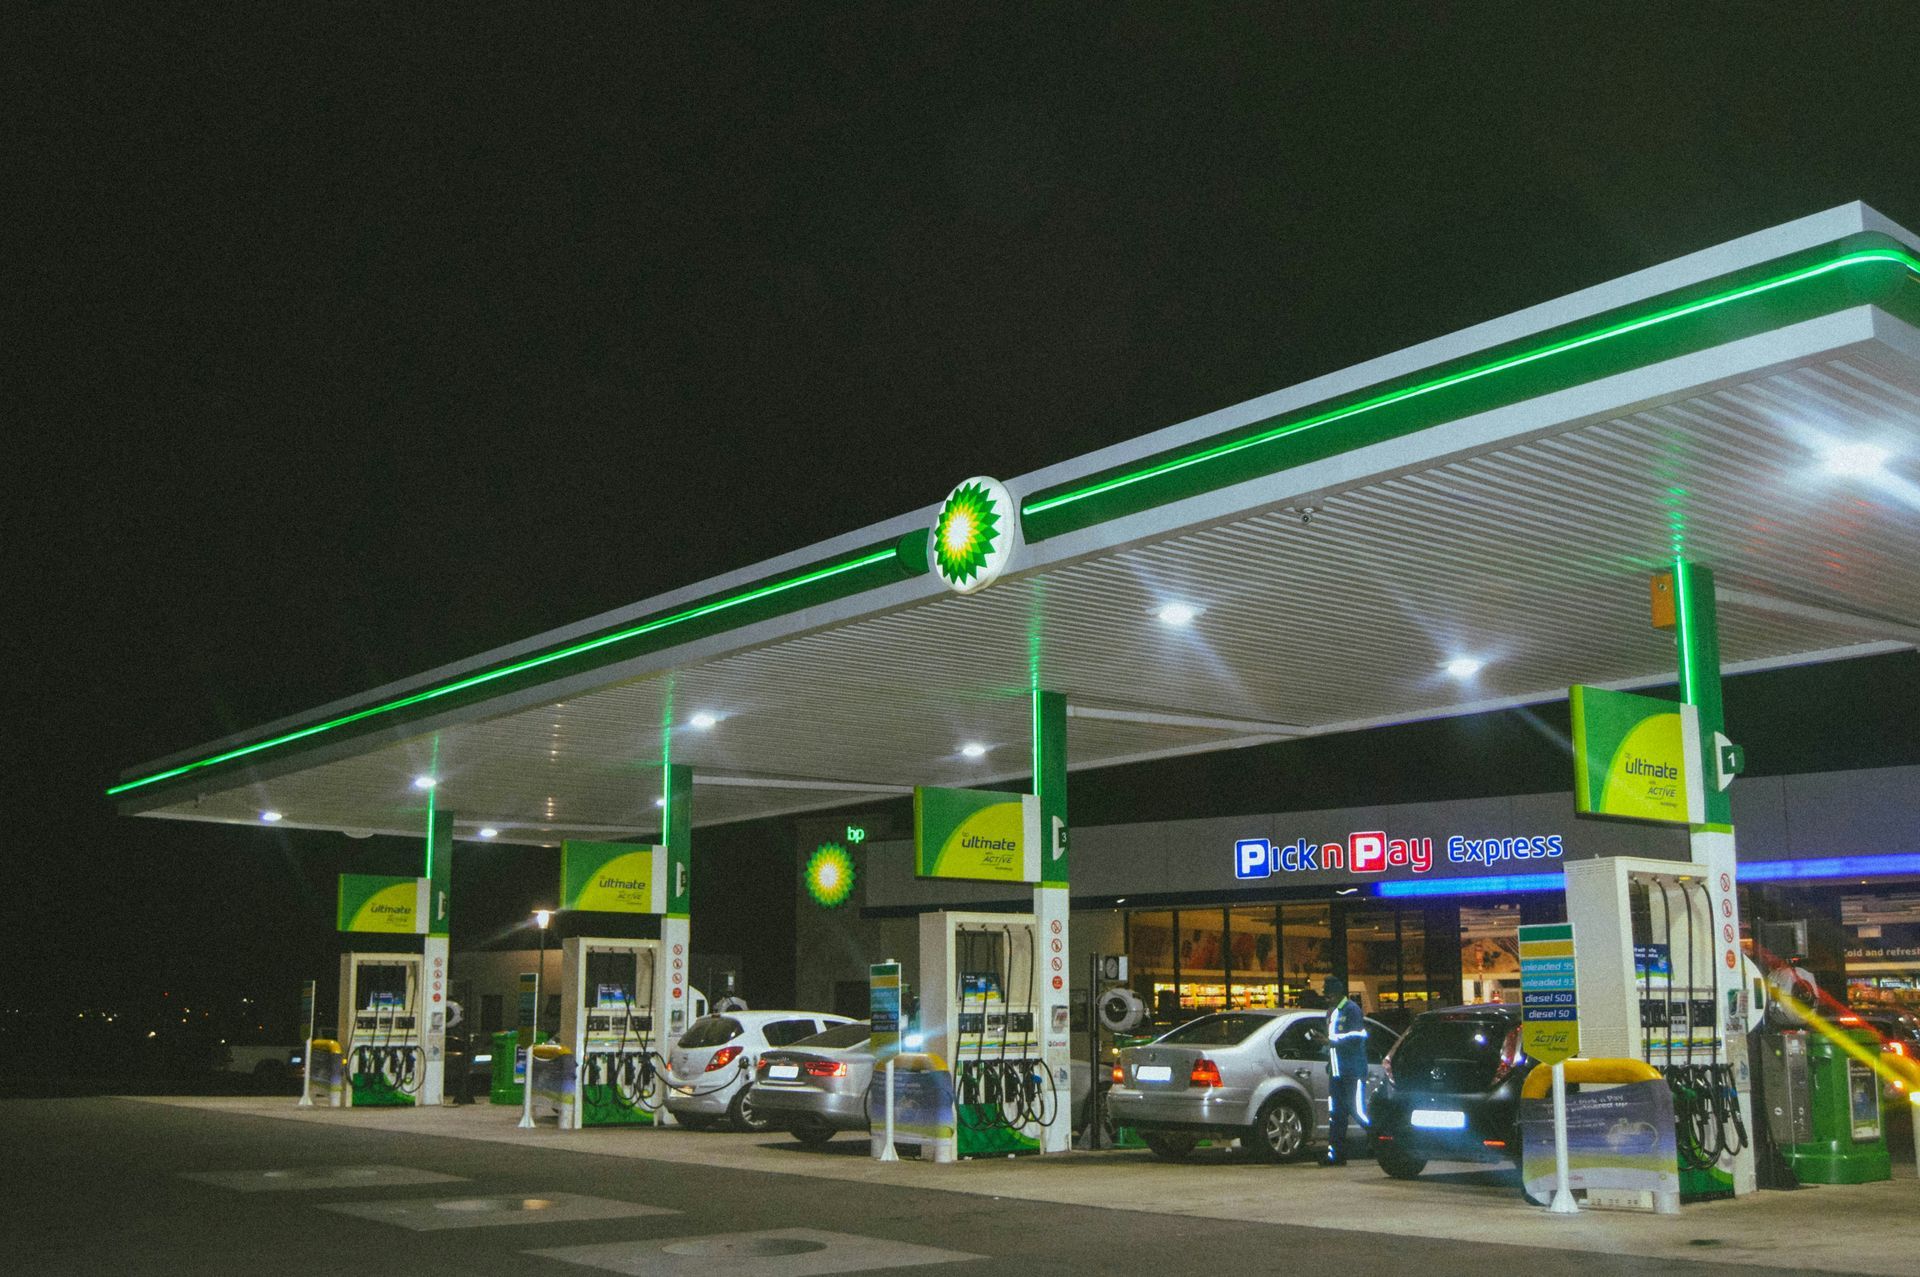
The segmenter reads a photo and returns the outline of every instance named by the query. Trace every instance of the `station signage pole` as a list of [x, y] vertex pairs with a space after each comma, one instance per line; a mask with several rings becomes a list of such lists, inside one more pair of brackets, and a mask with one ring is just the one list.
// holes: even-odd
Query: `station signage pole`
[[895, 1143], [895, 1059], [899, 1052], [902, 999], [901, 964], [892, 960], [870, 965], [870, 1047], [876, 1062], [884, 1062], [884, 1135], [881, 1150], [874, 1156], [882, 1162], [899, 1161]]
[[448, 1004], [450, 945], [450, 894], [455, 814], [435, 809], [435, 794], [430, 789], [425, 858], [427, 888], [421, 975], [425, 1014], [420, 1016], [423, 1080], [420, 1102], [425, 1107], [443, 1103]]
[[[1712, 570], [1678, 557], [1669, 571], [1652, 577], [1650, 592], [1653, 627], [1674, 632], [1680, 700], [1696, 710], [1698, 718], [1698, 756], [1695, 771], [1704, 792], [1703, 818], [1689, 825], [1690, 860], [1707, 866], [1718, 960], [1714, 964], [1715, 1007], [1742, 1127], [1753, 1129], [1745, 1041], [1753, 1011], [1741, 961], [1735, 832], [1728, 789], [1743, 765], [1742, 751], [1725, 736], [1720, 643], [1718, 639], [1716, 590]], [[1728, 1159], [1716, 1173], [1725, 1176], [1735, 1197], [1755, 1191], [1757, 1184], [1754, 1153], [1750, 1145]]]
[[297, 1103], [297, 1107], [312, 1107], [311, 1089], [316, 989], [316, 981], [309, 979], [302, 982], [300, 1020], [303, 1026], [304, 1040], [302, 1059], [303, 1070], [301, 1095]]
[[1551, 1066], [1556, 1179], [1556, 1189], [1548, 1208], [1552, 1213], [1573, 1214], [1578, 1208], [1571, 1192], [1565, 1061], [1579, 1053], [1579, 1024], [1572, 924], [1520, 925], [1518, 935], [1522, 985], [1522, 1044], [1528, 1056]]
[[534, 1046], [536, 1041], [540, 990], [540, 972], [523, 972], [519, 978], [518, 1001], [518, 1034], [522, 1043], [521, 1049], [524, 1062], [522, 1114], [517, 1126], [522, 1129], [531, 1129], [535, 1125], [532, 1115], [532, 1100], [534, 1076]]

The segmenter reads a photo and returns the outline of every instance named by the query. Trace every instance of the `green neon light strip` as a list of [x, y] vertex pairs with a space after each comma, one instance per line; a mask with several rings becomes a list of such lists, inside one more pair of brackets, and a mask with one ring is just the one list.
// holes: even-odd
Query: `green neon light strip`
[[1673, 566], [1673, 591], [1675, 599], [1676, 634], [1678, 657], [1678, 677], [1682, 703], [1697, 706], [1699, 702], [1693, 646], [1693, 638], [1691, 565], [1686, 558], [1677, 558]]
[[1920, 275], [1920, 259], [1896, 249], [1870, 249], [1851, 253], [1825, 262], [1597, 330], [1587, 334], [1455, 373], [1175, 458], [1023, 505], [1023, 515], [1048, 511], [1315, 428], [1345, 420], [1475, 380], [1798, 283], [1835, 270], [1873, 262], [1894, 262]]
[[113, 786], [105, 792], [110, 797], [303, 740], [345, 726], [392, 713], [531, 670], [677, 626], [854, 571], [897, 559], [892, 545], [849, 560], [715, 600], [550, 652], [515, 662], [425, 690]]

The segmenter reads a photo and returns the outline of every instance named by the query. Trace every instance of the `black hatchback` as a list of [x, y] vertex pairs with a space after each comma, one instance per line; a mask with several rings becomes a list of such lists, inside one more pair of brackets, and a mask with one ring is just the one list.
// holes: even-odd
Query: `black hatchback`
[[1510, 1163], [1520, 1162], [1519, 1100], [1521, 1083], [1534, 1064], [1521, 1046], [1521, 1015], [1518, 1007], [1494, 1004], [1430, 1011], [1418, 1016], [1385, 1060], [1386, 1085], [1373, 1101], [1372, 1126], [1377, 1160], [1388, 1176], [1414, 1178], [1433, 1160]]

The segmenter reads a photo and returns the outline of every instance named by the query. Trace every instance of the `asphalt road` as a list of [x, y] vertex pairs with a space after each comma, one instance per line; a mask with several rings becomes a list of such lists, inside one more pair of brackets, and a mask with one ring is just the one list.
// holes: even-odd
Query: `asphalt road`
[[[674, 1271], [700, 1271], [722, 1277], [837, 1269], [793, 1267], [841, 1252], [803, 1239], [773, 1246], [812, 1256], [761, 1262], [727, 1254], [747, 1244], [688, 1240], [758, 1230], [809, 1229], [962, 1252], [979, 1258], [932, 1264], [928, 1272], [1299, 1273], [1412, 1277], [1565, 1271], [1574, 1263], [1584, 1276], [1661, 1273], [1668, 1277], [1765, 1272], [1752, 1267], [1392, 1236], [1386, 1219], [1377, 1233], [1207, 1220], [904, 1188], [875, 1188], [799, 1176], [727, 1170], [475, 1141], [280, 1121], [107, 1099], [0, 1101], [4, 1270], [24, 1274], [439, 1274], [577, 1277], [601, 1270], [527, 1253], [536, 1249], [668, 1239], [684, 1256], [662, 1260]], [[462, 1178], [430, 1183], [312, 1183], [327, 1170], [384, 1165]], [[241, 1173], [299, 1171], [301, 1187], [254, 1191], [184, 1177], [188, 1173]], [[426, 1232], [322, 1208], [342, 1204], [384, 1211], [416, 1207], [434, 1227]], [[676, 1212], [593, 1219], [562, 1218], [568, 1211], [596, 1209], [570, 1194]], [[530, 1199], [555, 1206], [509, 1213], [513, 1221], [489, 1226], [488, 1206]]]

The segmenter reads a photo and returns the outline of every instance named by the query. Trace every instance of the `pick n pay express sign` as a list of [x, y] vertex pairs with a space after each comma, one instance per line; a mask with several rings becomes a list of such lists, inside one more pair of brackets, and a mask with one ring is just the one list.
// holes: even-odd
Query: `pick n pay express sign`
[[1342, 870], [1357, 876], [1387, 875], [1392, 870], [1420, 876], [1434, 869], [1437, 857], [1445, 865], [1479, 869], [1525, 861], [1560, 859], [1565, 853], [1564, 841], [1560, 833], [1502, 837], [1479, 837], [1456, 834], [1439, 839], [1424, 836], [1398, 837], [1379, 830], [1354, 832], [1343, 841], [1313, 843], [1301, 838], [1279, 846], [1267, 838], [1237, 839], [1234, 850], [1234, 869], [1236, 879], [1262, 879], [1277, 875]]

